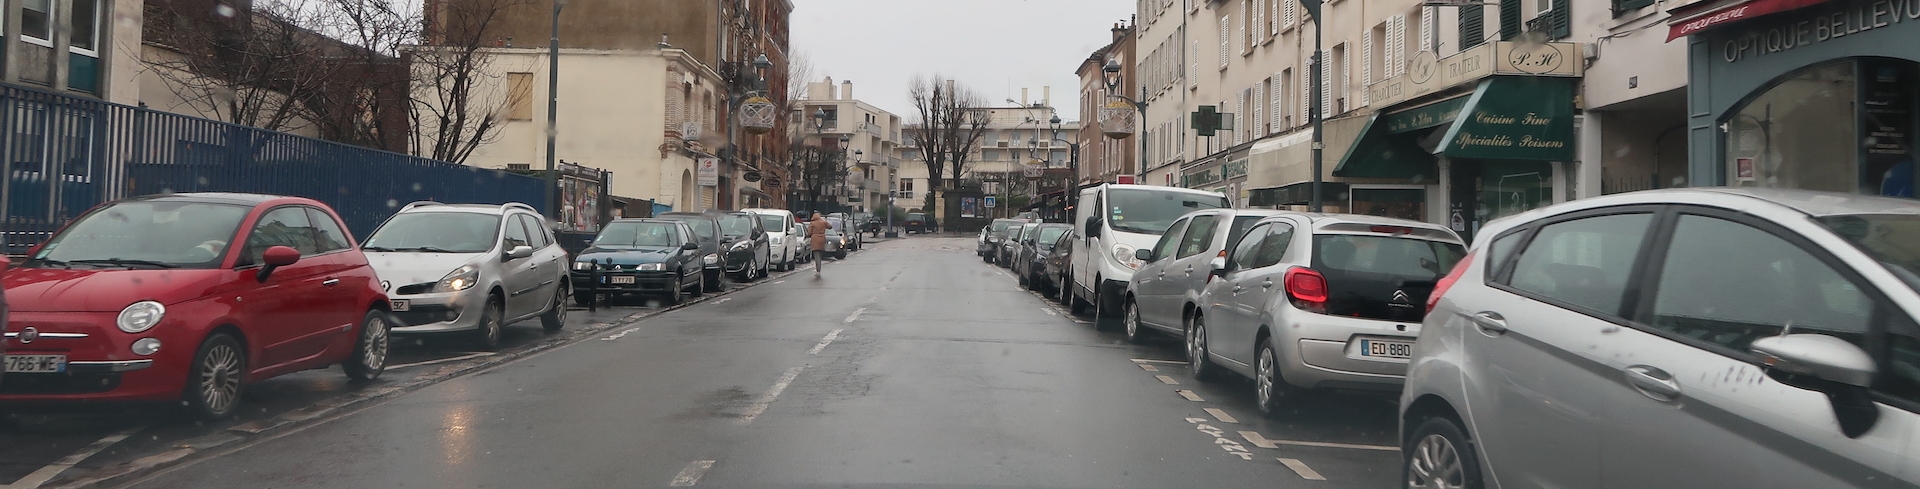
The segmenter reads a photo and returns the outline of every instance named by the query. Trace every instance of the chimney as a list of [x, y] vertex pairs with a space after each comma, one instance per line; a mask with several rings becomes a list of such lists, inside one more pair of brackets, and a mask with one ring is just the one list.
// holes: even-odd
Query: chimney
[[1043, 86], [1043, 93], [1041, 101], [1042, 104], [1051, 107], [1050, 100], [1050, 86]]
[[837, 89], [834, 84], [831, 76], [826, 77], [824, 82], [825, 90], [825, 100], [838, 100]]
[[1126, 29], [1122, 23], [1116, 23], [1112, 29], [1112, 40], [1117, 42], [1123, 38], [1126, 34]]
[[853, 85], [851, 81], [842, 81], [841, 100], [853, 100]]
[[1024, 87], [1023, 86], [1020, 101], [1021, 106], [1025, 106], [1029, 105], [1029, 89]]

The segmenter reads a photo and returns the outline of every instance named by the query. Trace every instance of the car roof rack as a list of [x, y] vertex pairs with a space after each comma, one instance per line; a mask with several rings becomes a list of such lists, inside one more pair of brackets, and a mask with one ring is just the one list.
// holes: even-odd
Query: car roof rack
[[502, 205], [500, 209], [504, 210], [517, 208], [526, 210], [538, 214], [538, 211], [528, 204], [516, 202], [511, 202]]
[[444, 203], [433, 201], [418, 201], [406, 205], [400, 210], [404, 211], [419, 207], [445, 205]]

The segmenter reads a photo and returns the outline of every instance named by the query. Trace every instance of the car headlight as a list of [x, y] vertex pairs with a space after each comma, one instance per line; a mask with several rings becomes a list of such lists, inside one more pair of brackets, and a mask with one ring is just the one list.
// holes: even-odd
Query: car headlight
[[445, 276], [438, 284], [439, 289], [443, 291], [460, 291], [468, 289], [474, 286], [478, 278], [478, 269], [472, 265], [465, 265], [454, 270]]
[[783, 238], [779, 236], [770, 236], [770, 243], [773, 245], [779, 245], [783, 242]]
[[129, 333], [139, 333], [149, 330], [160, 322], [165, 313], [165, 306], [155, 301], [140, 301], [132, 304], [123, 309], [117, 317], [117, 326], [123, 331]]
[[641, 271], [660, 271], [664, 270], [664, 263], [645, 263], [637, 265], [636, 270]]
[[573, 269], [579, 271], [585, 271], [590, 270], [596, 265], [592, 262], [575, 262], [573, 265]]
[[1144, 265], [1144, 262], [1136, 257], [1134, 248], [1123, 244], [1118, 244], [1113, 247], [1114, 256], [1119, 263], [1133, 269], [1137, 269]]
[[743, 241], [733, 245], [732, 249], [736, 251], [741, 250], [748, 249], [752, 243], [747, 241]]
[[708, 254], [703, 257], [703, 263], [707, 265], [713, 265], [719, 263], [719, 258], [718, 254]]

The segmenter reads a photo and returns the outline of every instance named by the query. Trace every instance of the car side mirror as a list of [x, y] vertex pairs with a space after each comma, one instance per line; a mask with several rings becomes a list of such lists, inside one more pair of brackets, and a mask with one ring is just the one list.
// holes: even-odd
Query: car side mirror
[[695, 251], [700, 249], [700, 245], [696, 242], [686, 242], [681, 247], [682, 250]]
[[1092, 238], [1099, 237], [1102, 224], [1101, 218], [1093, 217], [1086, 222], [1085, 234], [1087, 238]]
[[1145, 248], [1135, 250], [1134, 255], [1135, 258], [1144, 262], [1150, 262], [1154, 260], [1154, 250], [1150, 249], [1143, 249]]
[[1212, 276], [1223, 277], [1227, 274], [1227, 262], [1226, 258], [1216, 256], [1208, 261], [1209, 272]]
[[1759, 354], [1768, 368], [1798, 375], [1806, 375], [1819, 379], [1857, 387], [1868, 387], [1878, 370], [1871, 357], [1859, 347], [1842, 339], [1827, 335], [1802, 333], [1768, 337], [1755, 340], [1750, 347], [1753, 352]]
[[285, 246], [271, 246], [264, 251], [262, 258], [263, 265], [256, 274], [256, 280], [263, 284], [277, 268], [294, 264], [300, 259], [300, 252], [293, 248]]
[[516, 246], [508, 251], [506, 255], [508, 260], [520, 259], [529, 257], [532, 255], [534, 250], [531, 246], [523, 245], [519, 246]]

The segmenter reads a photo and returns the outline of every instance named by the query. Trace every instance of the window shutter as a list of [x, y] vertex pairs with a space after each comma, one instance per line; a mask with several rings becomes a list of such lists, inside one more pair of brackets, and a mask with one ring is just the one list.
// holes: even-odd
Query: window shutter
[[1239, 10], [1239, 15], [1240, 21], [1237, 25], [1238, 29], [1235, 39], [1235, 53], [1245, 53], [1248, 42], [1248, 34], [1249, 10], [1248, 5], [1242, 3]]
[[1282, 73], [1276, 73], [1269, 85], [1269, 100], [1271, 120], [1269, 133], [1277, 133], [1281, 131], [1284, 111], [1282, 101], [1286, 95], [1283, 91], [1284, 78]]
[[1570, 12], [1571, 0], [1552, 0], [1552, 8], [1550, 12], [1551, 31], [1550, 36], [1553, 39], [1563, 39], [1570, 36]]
[[1332, 92], [1334, 76], [1333, 74], [1334, 70], [1331, 65], [1329, 52], [1323, 50], [1320, 54], [1321, 69], [1320, 67], [1321, 77], [1320, 84], [1321, 102], [1320, 112], [1323, 118], [1332, 112], [1332, 102], [1334, 97]]
[[1228, 63], [1230, 53], [1231, 41], [1231, 28], [1230, 15], [1223, 15], [1221, 18], [1220, 33], [1219, 64], [1220, 68], [1225, 68]]
[[1382, 78], [1402, 73], [1405, 65], [1404, 57], [1406, 42], [1405, 37], [1406, 29], [1405, 16], [1391, 17], [1388, 33], [1390, 37], [1384, 65], [1386, 69]]
[[1249, 29], [1250, 41], [1250, 48], [1258, 45], [1257, 40], [1261, 38], [1266, 28], [1266, 23], [1264, 15], [1264, 7], [1267, 2], [1262, 0], [1249, 0], [1252, 4], [1252, 22]]
[[[1363, 36], [1362, 49], [1362, 64], [1363, 68], [1362, 79], [1362, 85], [1371, 85], [1373, 77], [1372, 69], [1375, 46], [1375, 41], [1372, 30], [1368, 30]], [[1382, 54], [1381, 59], [1385, 68], [1381, 74], [1383, 78], [1387, 77], [1391, 72], [1390, 56]], [[1363, 105], [1367, 103], [1370, 96], [1363, 90], [1359, 103]], [[1391, 39], [1391, 21], [1389, 21], [1387, 37]]]
[[1629, 11], [1649, 6], [1656, 2], [1653, 0], [1614, 0], [1613, 5], [1614, 16], [1618, 17]]
[[1245, 127], [1244, 121], [1246, 100], [1245, 92], [1236, 94], [1234, 115], [1232, 117], [1243, 118], [1236, 125], [1233, 136], [1233, 140], [1234, 144], [1239, 144], [1244, 141]]
[[1281, 2], [1285, 2], [1289, 4], [1297, 0], [1271, 0], [1274, 2], [1269, 5], [1268, 12], [1270, 27], [1270, 35], [1278, 35], [1283, 26], [1280, 21]]
[[1199, 73], [1198, 66], [1200, 43], [1197, 39], [1191, 42], [1188, 67], [1188, 72], [1183, 76], [1187, 80], [1189, 87], [1197, 86], [1198, 74]]
[[[1352, 98], [1349, 96], [1353, 86], [1351, 82], [1351, 55], [1347, 55], [1342, 57], [1339, 68], [1340, 72], [1339, 85], [1342, 89], [1343, 98]], [[1353, 110], [1350, 102], [1339, 108], [1344, 111]], [[1351, 52], [1350, 48], [1342, 51]]]
[[1500, 38], [1504, 41], [1511, 41], [1520, 34], [1523, 28], [1521, 17], [1521, 1], [1503, 1], [1498, 4], [1500, 29]]
[[1435, 27], [1435, 16], [1437, 13], [1437, 8], [1433, 7], [1423, 7], [1420, 18], [1420, 26], [1419, 41], [1420, 51], [1434, 51], [1435, 49], [1432, 43], [1433, 35]]
[[1263, 136], [1268, 132], [1265, 123], [1265, 106], [1260, 99], [1266, 94], [1266, 89], [1267, 81], [1263, 81], [1256, 84], [1251, 103], [1253, 106], [1253, 132], [1256, 137]]
[[1297, 0], [1278, 0], [1284, 3], [1283, 9], [1282, 28], [1289, 28], [1296, 25], [1297, 17]]
[[1486, 38], [1484, 30], [1484, 5], [1459, 6], [1459, 45], [1462, 50], [1474, 47], [1484, 42]]

